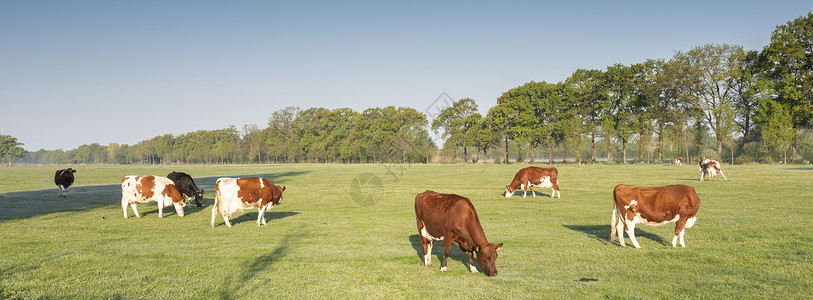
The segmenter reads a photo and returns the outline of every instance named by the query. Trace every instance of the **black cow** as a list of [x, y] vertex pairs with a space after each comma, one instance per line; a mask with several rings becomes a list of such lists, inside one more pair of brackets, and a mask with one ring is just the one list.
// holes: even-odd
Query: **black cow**
[[185, 173], [181, 172], [173, 172], [169, 174], [166, 177], [173, 181], [177, 189], [183, 196], [187, 198], [187, 202], [193, 195], [197, 207], [202, 207], [202, 201], [204, 190], [199, 190], [191, 176]]
[[74, 175], [72, 174], [77, 171], [70, 168], [65, 169], [57, 170], [55, 174], [54, 181], [58, 188], [58, 195], [67, 198], [68, 194], [68, 188], [73, 184], [74, 180]]

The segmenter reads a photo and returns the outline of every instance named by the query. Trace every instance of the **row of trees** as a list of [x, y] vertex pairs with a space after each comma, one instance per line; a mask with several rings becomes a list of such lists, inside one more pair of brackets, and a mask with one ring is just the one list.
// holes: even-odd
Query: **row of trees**
[[158, 136], [131, 146], [112, 143], [106, 146], [96, 144], [84, 145], [69, 151], [56, 150], [52, 151], [42, 150], [28, 153], [21, 162], [30, 163], [111, 163], [126, 164], [147, 163], [236, 163], [357, 162], [428, 162], [437, 151], [426, 129], [428, 122], [425, 115], [411, 108], [391, 107], [371, 108], [359, 113], [346, 107], [333, 110], [322, 108], [312, 108], [304, 110], [296, 107], [288, 107], [275, 112], [270, 116], [268, 127], [263, 129], [256, 125], [245, 125], [241, 131], [234, 127], [215, 130], [200, 130], [176, 136], [169, 134]]
[[[736, 145], [741, 161], [751, 161], [755, 157], [776, 157], [791, 149], [791, 161], [797, 161], [799, 135], [810, 128], [813, 115], [813, 13], [777, 27], [764, 51], [746, 51], [739, 45], [706, 45], [678, 52], [669, 60], [651, 60], [631, 65], [614, 64], [603, 70], [577, 70], [566, 80], [558, 83], [530, 82], [503, 93], [485, 116], [480, 116], [472, 99], [461, 99], [442, 111], [432, 124], [433, 130], [443, 130], [445, 139], [444, 149], [455, 148], [454, 155], [458, 159], [461, 148], [465, 161], [469, 147], [486, 153], [489, 149], [504, 146], [503, 160], [508, 162], [509, 144], [528, 147], [529, 161], [535, 161], [535, 149], [542, 147], [548, 154], [548, 161], [552, 163], [554, 150], [561, 147], [564, 161], [570, 151], [577, 153], [576, 161], [582, 162], [582, 146], [586, 137], [590, 141], [590, 162], [597, 161], [596, 146], [601, 141], [606, 147], [607, 159], [611, 160], [616, 145], [620, 145], [621, 161], [628, 162], [627, 147], [637, 141], [639, 161], [643, 161], [647, 146], [655, 142], [658, 162], [663, 162], [664, 141], [668, 137], [685, 150], [685, 155], [703, 156], [703, 136], [710, 131], [716, 142], [716, 157], [723, 157], [723, 144]], [[756, 149], [748, 147], [755, 142], [762, 146]], [[697, 148], [690, 150], [692, 144]]]
[[[202, 130], [176, 136], [164, 135], [133, 145], [84, 145], [76, 149], [29, 152], [21, 161], [29, 163], [207, 163], [300, 162], [427, 162], [439, 153], [426, 128], [442, 134], [444, 141], [439, 157], [447, 161], [487, 161], [490, 155], [503, 162], [524, 160], [526, 154], [530, 162], [536, 161], [537, 149], [547, 154], [547, 160], [552, 163], [556, 152], [563, 161], [592, 162], [601, 160], [629, 162], [628, 152], [638, 153], [637, 161], [650, 161], [650, 154], [657, 155], [654, 161], [663, 162], [665, 155], [710, 156], [722, 158], [725, 147], [742, 162], [757, 160], [770, 161], [790, 150], [791, 162], [798, 162], [798, 148], [805, 148], [810, 141], [804, 138], [813, 123], [813, 14], [809, 14], [777, 27], [763, 51], [747, 51], [736, 45], [706, 45], [678, 52], [670, 59], [652, 59], [632, 65], [615, 64], [603, 70], [577, 70], [567, 79], [559, 83], [531, 82], [504, 92], [485, 115], [481, 115], [474, 100], [467, 98], [451, 103], [429, 122], [427, 116], [411, 108], [397, 107], [371, 108], [359, 113], [347, 108], [332, 109], [287, 107], [273, 113], [265, 129], [256, 125], [208, 131]], [[21, 146], [13, 137], [3, 136], [0, 153], [5, 163], [26, 154], [15, 149]], [[709, 154], [703, 146], [710, 137], [713, 149]], [[568, 154], [575, 154], [575, 159], [568, 159]]]

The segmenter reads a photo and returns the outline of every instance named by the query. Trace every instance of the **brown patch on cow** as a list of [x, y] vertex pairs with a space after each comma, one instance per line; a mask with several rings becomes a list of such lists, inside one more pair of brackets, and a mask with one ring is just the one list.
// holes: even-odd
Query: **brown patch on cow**
[[[262, 207], [273, 199], [273, 194], [270, 188], [274, 185], [269, 180], [256, 177], [237, 178], [237, 184], [239, 188], [237, 195], [241, 200], [242, 202], [247, 204], [256, 203], [261, 200], [263, 201], [258, 204]], [[261, 181], [262, 183], [262, 189], [261, 186]]]
[[184, 198], [180, 193], [175, 186], [176, 185], [169, 184], [168, 185], [167, 184], [162, 192], [164, 196], [171, 198], [174, 203], [181, 204], [181, 206], [184, 206], [185, 202]]
[[154, 176], [136, 176], [136, 181], [141, 183], [135, 187], [139, 193], [146, 199], [150, 199], [154, 196], [155, 178]]

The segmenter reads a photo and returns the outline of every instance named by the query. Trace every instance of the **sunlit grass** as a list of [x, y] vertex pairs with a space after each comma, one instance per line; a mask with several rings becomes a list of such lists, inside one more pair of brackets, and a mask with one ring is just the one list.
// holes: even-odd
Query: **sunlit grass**
[[[730, 181], [699, 182], [697, 167], [658, 165], [559, 165], [562, 199], [550, 199], [550, 190], [540, 189], [536, 198], [502, 197], [504, 187], [522, 165], [300, 165], [196, 166], [76, 166], [76, 182], [67, 199], [58, 197], [52, 180], [55, 167], [0, 167], [0, 233], [0, 289], [32, 297], [121, 298], [413, 298], [417, 297], [534, 298], [587, 298], [610, 297], [671, 298], [803, 298], [813, 294], [810, 266], [813, 231], [813, 168], [801, 166], [723, 166]], [[427, 189], [467, 196], [473, 201], [489, 241], [505, 243], [497, 262], [499, 275], [494, 278], [468, 273], [466, 256], [454, 244], [447, 273], [438, 271], [442, 246], [433, 247], [433, 267], [422, 266], [413, 207], [415, 195]], [[624, 248], [609, 242], [612, 187], [620, 183], [640, 185], [686, 184], [695, 187], [701, 199], [696, 226], [686, 230], [686, 249], [670, 247], [673, 224], [660, 227], [638, 226], [635, 231], [643, 249]], [[164, 219], [158, 219], [155, 204], [140, 204], [141, 218], [122, 219], [119, 183], [124, 175], [165, 175], [172, 171], [187, 171], [206, 192], [203, 208], [189, 207], [183, 219], [167, 208]], [[256, 210], [235, 214], [232, 228], [226, 228], [218, 217], [215, 228], [209, 228], [214, 181], [221, 176], [260, 175], [287, 187], [283, 203], [267, 213], [268, 226], [256, 227]], [[376, 179], [353, 188], [354, 177], [365, 173]], [[369, 201], [359, 201], [358, 195], [370, 196]], [[580, 283], [581, 277], [598, 280]]]

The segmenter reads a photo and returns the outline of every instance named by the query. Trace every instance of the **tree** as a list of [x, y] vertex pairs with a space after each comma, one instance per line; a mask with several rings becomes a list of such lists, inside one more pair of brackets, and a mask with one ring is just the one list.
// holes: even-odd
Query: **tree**
[[736, 95], [734, 103], [737, 114], [735, 121], [742, 135], [742, 146], [741, 150], [743, 154], [747, 153], [749, 141], [752, 139], [751, 133], [754, 126], [754, 115], [762, 100], [769, 98], [770, 94], [773, 90], [771, 82], [766, 78], [767, 60], [765, 56], [755, 51], [748, 51], [744, 57], [744, 61], [738, 74], [735, 90]]
[[591, 139], [591, 154], [590, 163], [596, 163], [596, 138], [602, 117], [602, 105], [606, 96], [602, 89], [601, 82], [603, 75], [602, 71], [598, 70], [593, 70], [577, 69], [565, 82], [565, 86], [568, 104], [574, 115], [574, 119], [582, 126], [580, 131], [574, 132], [577, 136], [577, 160], [581, 163], [581, 152], [579, 151], [581, 143], [580, 137], [582, 133], [590, 133]]
[[771, 157], [775, 157], [787, 149], [793, 136], [795, 135], [795, 131], [793, 127], [792, 116], [785, 104], [769, 99], [765, 99], [760, 106], [755, 115], [755, 120], [762, 125], [762, 136], [765, 143], [768, 148]]
[[733, 102], [736, 95], [738, 73], [742, 69], [745, 53], [741, 46], [735, 46], [723, 44], [698, 46], [686, 52], [680, 51], [673, 57], [682, 68], [681, 73], [681, 83], [684, 90], [696, 109], [701, 111], [704, 119], [715, 134], [717, 142], [717, 155], [722, 156], [722, 144], [726, 137], [734, 131], [736, 113]]
[[[465, 161], [468, 161], [466, 138], [467, 129], [465, 120], [471, 115], [477, 112], [477, 106], [474, 100], [469, 98], [464, 98], [453, 103], [452, 106], [442, 109], [439, 115], [432, 121], [431, 128], [436, 134], [439, 129], [443, 129], [442, 138], [446, 139], [448, 144], [455, 147], [462, 147], [464, 152], [463, 156]], [[456, 155], [456, 160], [459, 159], [459, 155]]]
[[[784, 25], [779, 25], [772, 34], [770, 44], [765, 47], [763, 51], [770, 63], [768, 70], [776, 86], [776, 90], [779, 96], [777, 100], [785, 105], [791, 118], [794, 130], [798, 130], [812, 125], [813, 113], [813, 13], [809, 13], [805, 16], [802, 16]], [[792, 163], [797, 161], [797, 144], [798, 134], [794, 133], [792, 139]]]
[[5, 162], [10, 166], [12, 161], [16, 159], [21, 158], [25, 156], [27, 152], [24, 148], [20, 147], [24, 144], [19, 142], [18, 142], [16, 138], [9, 135], [4, 135], [0, 134], [0, 162]]
[[501, 138], [497, 130], [489, 125], [493, 123], [487, 119], [489, 117], [483, 117], [478, 113], [474, 113], [467, 118], [466, 122], [470, 128], [467, 133], [467, 137], [468, 143], [483, 153], [481, 161], [486, 164], [488, 159], [487, 151], [499, 144]]
[[[633, 81], [634, 71], [633, 67], [625, 66], [620, 64], [609, 66], [604, 74], [603, 84], [607, 93], [603, 123], [604, 127], [608, 132], [612, 132], [622, 143], [622, 163], [627, 163], [627, 144], [635, 133], [634, 122], [634, 85]], [[608, 148], [608, 159], [610, 157]]]

